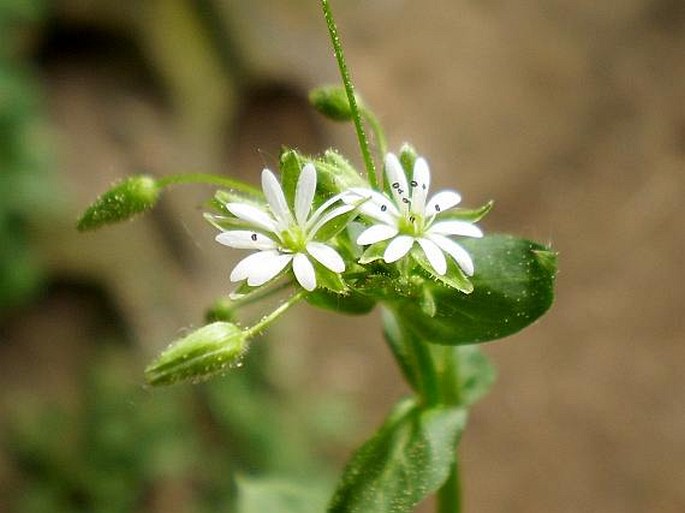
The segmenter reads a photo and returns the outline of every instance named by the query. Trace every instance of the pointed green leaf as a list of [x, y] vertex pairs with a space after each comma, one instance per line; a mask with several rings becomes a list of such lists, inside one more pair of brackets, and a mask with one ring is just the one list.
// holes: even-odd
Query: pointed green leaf
[[556, 258], [554, 252], [534, 242], [503, 235], [490, 235], [480, 239], [467, 239], [460, 242], [471, 255], [475, 264], [476, 274], [470, 279], [474, 287], [473, 292], [467, 295], [434, 282], [429, 282], [424, 285], [430, 287], [436, 302], [436, 314], [432, 317], [425, 314], [418, 303], [412, 300], [399, 300], [391, 303], [392, 310], [404, 318], [411, 320], [406, 325], [424, 339], [434, 343], [452, 345], [479, 343], [508, 336], [526, 327], [546, 312], [553, 302], [556, 270]]
[[427, 496], [437, 490], [446, 481], [455, 458], [455, 449], [466, 422], [467, 415], [465, 409], [452, 407], [419, 407], [412, 399], [401, 403], [391, 414], [379, 431], [356, 452], [347, 466], [329, 507], [328, 513], [408, 513]]
[[441, 221], [450, 220], [457, 220], [466, 221], [471, 223], [475, 223], [479, 221], [488, 214], [494, 205], [494, 201], [492, 200], [480, 207], [475, 209], [455, 208], [441, 213], [440, 218]]

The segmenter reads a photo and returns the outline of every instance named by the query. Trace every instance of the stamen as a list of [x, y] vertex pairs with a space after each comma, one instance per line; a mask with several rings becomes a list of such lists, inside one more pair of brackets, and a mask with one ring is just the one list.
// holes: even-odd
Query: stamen
[[387, 205], [381, 205], [380, 210], [381, 208], [382, 213], [383, 212], [387, 211]]
[[256, 242], [258, 237], [256, 233], [252, 233], [254, 234], [251, 234], [251, 240]]
[[[418, 186], [418, 182], [414, 180], [413, 179], [410, 183], [411, 186], [414, 187]], [[424, 188], [425, 190], [425, 185]]]
[[441, 207], [437, 204], [435, 205], [435, 209], [438, 213], [439, 212], [441, 211]]
[[392, 188], [398, 189], [400, 186], [399, 182], [396, 182], [392, 183]]

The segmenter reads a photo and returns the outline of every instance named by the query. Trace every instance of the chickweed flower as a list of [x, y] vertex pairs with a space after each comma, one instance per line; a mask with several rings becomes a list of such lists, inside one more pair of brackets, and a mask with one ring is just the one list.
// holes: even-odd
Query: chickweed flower
[[227, 203], [226, 207], [230, 213], [246, 223], [246, 229], [224, 231], [216, 236], [216, 241], [231, 248], [257, 250], [237, 264], [230, 274], [230, 281], [237, 282], [246, 280], [249, 286], [260, 286], [273, 279], [290, 265], [298, 283], [308, 292], [317, 288], [316, 263], [335, 273], [342, 273], [345, 269], [345, 262], [334, 248], [316, 239], [322, 227], [337, 217], [347, 213], [357, 207], [347, 204], [335, 205], [342, 199], [342, 195], [333, 196], [311, 213], [317, 184], [317, 173], [313, 164], [309, 163], [302, 168], [296, 186], [293, 212], [289, 207], [280, 183], [270, 170], [264, 169], [261, 176], [262, 188], [268, 204], [261, 208], [247, 203]]
[[360, 205], [360, 213], [377, 222], [359, 234], [356, 243], [363, 246], [389, 241], [383, 255], [383, 260], [387, 263], [398, 261], [410, 252], [415, 243], [419, 245], [436, 274], [442, 276], [447, 272], [447, 262], [445, 254], [452, 258], [468, 277], [474, 274], [474, 264], [468, 252], [450, 237], [455, 236], [482, 237], [483, 233], [478, 227], [467, 221], [451, 219], [439, 220], [446, 212], [459, 204], [462, 198], [457, 192], [449, 190], [440, 191], [428, 199], [428, 193], [430, 185], [430, 169], [424, 158], [416, 159], [413, 169], [413, 176], [409, 182], [400, 162], [395, 154], [389, 152], [385, 158], [385, 170], [392, 197], [370, 189], [356, 188], [351, 190], [350, 199], [369, 198]]

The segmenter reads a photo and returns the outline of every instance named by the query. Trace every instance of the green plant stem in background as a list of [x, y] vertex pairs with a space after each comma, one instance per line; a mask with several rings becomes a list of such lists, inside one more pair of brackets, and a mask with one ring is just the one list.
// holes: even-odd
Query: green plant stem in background
[[460, 483], [458, 462], [456, 459], [453, 466], [447, 481], [438, 491], [436, 497], [436, 513], [461, 513], [461, 487]]
[[356, 100], [354, 92], [354, 88], [349, 71], [347, 67], [342, 47], [342, 43], [336, 26], [328, 0], [321, 0], [321, 5], [333, 47], [335, 56], [340, 72], [343, 83], [350, 106], [360, 148], [367, 172], [367, 178], [372, 188], [377, 188], [377, 180], [374, 162], [370, 152], [368, 140], [363, 125], [359, 107]]
[[173, 185], [188, 184], [203, 184], [220, 186], [243, 192], [250, 195], [261, 197], [263, 192], [243, 182], [229, 178], [205, 173], [189, 173], [187, 174], [182, 174], [166, 176], [156, 180], [159, 187], [165, 187]]

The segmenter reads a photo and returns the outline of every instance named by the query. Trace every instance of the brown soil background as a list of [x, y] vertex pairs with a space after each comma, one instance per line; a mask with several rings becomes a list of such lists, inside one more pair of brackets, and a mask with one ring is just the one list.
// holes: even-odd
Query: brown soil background
[[[685, 511], [685, 348], [682, 198], [685, 190], [685, 4], [677, 0], [627, 0], [599, 3], [584, 0], [358, 1], [334, 2], [356, 84], [385, 126], [393, 149], [408, 139], [430, 160], [436, 186], [457, 186], [470, 206], [495, 198], [497, 207], [482, 225], [489, 231], [507, 231], [552, 244], [560, 253], [557, 301], [551, 312], [529, 330], [486, 347], [500, 374], [492, 393], [475, 407], [461, 449], [467, 512], [529, 512], [677, 513]], [[289, 1], [197, 2], [214, 8], [215, 16], [205, 17], [193, 2], [181, 0], [94, 2], [56, 1], [53, 23], [35, 35], [35, 57], [44, 85], [57, 148], [60, 193], [66, 214], [35, 225], [33, 239], [52, 277], [75, 277], [104, 287], [149, 357], [176, 336], [179, 327], [198, 323], [206, 304], [229, 289], [228, 272], [237, 255], [216, 245], [200, 214], [209, 189], [191, 188], [184, 194], [168, 194], [154, 216], [87, 235], [77, 234], [72, 225], [80, 210], [117, 178], [144, 169], [158, 176], [179, 171], [216, 171], [255, 182], [263, 165], [273, 166], [281, 143], [313, 153], [335, 144], [359, 162], [351, 127], [334, 125], [316, 117], [305, 103], [308, 88], [338, 79], [316, 2]], [[363, 405], [366, 414], [358, 435], [360, 442], [405, 390], [384, 347], [377, 318], [342, 318], [301, 306], [274, 330], [273, 352], [294, 364], [293, 387], [323, 387]], [[83, 363], [89, 325], [87, 309], [79, 301], [55, 299], [11, 327], [11, 343], [0, 347], [0, 386], [7, 401], [21, 393], [68, 395], [73, 385], [72, 370]]]

